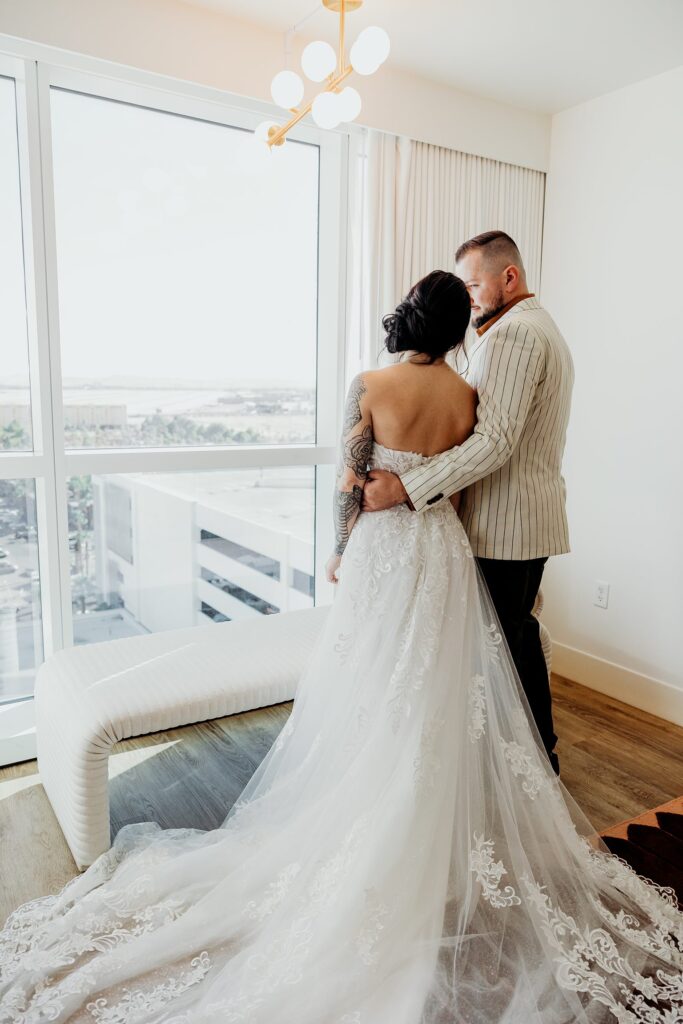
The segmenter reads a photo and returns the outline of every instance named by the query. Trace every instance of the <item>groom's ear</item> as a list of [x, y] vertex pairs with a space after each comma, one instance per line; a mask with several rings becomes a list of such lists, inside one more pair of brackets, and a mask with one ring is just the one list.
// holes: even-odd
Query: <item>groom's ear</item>
[[505, 268], [504, 272], [505, 278], [505, 285], [510, 291], [514, 291], [518, 286], [520, 279], [520, 273], [519, 269], [513, 264]]

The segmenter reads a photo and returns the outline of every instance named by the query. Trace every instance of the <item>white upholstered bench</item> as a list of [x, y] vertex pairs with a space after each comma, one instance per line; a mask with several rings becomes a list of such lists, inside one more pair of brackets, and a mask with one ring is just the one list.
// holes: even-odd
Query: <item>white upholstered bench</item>
[[41, 780], [78, 867], [85, 868], [111, 845], [108, 788], [108, 760], [112, 746], [123, 739], [291, 700], [324, 621], [328, 610], [323, 607], [254, 619], [181, 629], [63, 649], [50, 657], [37, 672], [35, 700], [38, 759]]

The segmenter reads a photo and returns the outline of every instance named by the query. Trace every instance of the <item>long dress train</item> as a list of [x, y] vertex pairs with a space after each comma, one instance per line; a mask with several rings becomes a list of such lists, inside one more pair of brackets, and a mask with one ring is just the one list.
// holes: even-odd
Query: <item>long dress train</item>
[[[150, 823], [122, 828], [111, 849], [61, 892], [21, 907], [10, 917], [0, 940], [0, 1021], [27, 1024], [69, 1020], [99, 1024], [447, 1024], [674, 1024], [683, 1020], [683, 918], [672, 892], [643, 879], [607, 850], [548, 762], [459, 519], [447, 501], [419, 515], [403, 507], [359, 517], [344, 555], [336, 598], [283, 730], [219, 830], [161, 830]], [[425, 456], [374, 446], [373, 465], [399, 472], [427, 460]]]

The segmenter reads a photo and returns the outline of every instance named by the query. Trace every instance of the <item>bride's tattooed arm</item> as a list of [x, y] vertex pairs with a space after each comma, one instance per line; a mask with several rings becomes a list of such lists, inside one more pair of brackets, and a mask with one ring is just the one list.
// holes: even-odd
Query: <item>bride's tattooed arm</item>
[[346, 547], [351, 531], [360, 511], [363, 488], [368, 472], [368, 465], [373, 443], [372, 421], [367, 399], [367, 390], [363, 375], [359, 374], [351, 383], [346, 402], [334, 497], [335, 555], [341, 557]]

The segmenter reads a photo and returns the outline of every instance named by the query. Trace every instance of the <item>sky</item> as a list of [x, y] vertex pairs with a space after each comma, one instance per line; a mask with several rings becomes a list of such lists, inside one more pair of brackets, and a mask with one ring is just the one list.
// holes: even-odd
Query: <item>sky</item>
[[[51, 99], [62, 372], [64, 377], [131, 376], [225, 381], [260, 380], [314, 386], [317, 279], [318, 148], [288, 141], [281, 151], [270, 155], [249, 132], [55, 89]], [[11, 81], [0, 78], [0, 337], [4, 338], [0, 382], [27, 369], [13, 89]]]
[[21, 235], [20, 195], [17, 156], [16, 121], [14, 84], [11, 79], [0, 77], [0, 342], [2, 357], [0, 364], [0, 375], [20, 373], [24, 376], [27, 372], [26, 323]]

